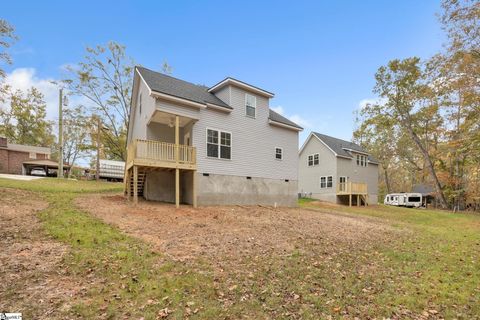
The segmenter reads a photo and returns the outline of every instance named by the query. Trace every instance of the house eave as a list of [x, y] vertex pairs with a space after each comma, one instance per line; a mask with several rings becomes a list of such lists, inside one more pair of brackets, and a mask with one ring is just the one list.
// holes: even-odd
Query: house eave
[[212, 93], [228, 85], [233, 85], [241, 88], [255, 93], [259, 95], [264, 96], [268, 98], [273, 98], [274, 94], [265, 90], [256, 87], [240, 81], [232, 78], [226, 78], [209, 89], [207, 91]]
[[300, 128], [292, 126], [279, 122], [269, 119], [269, 124], [280, 127], [296, 131], [298, 132], [303, 131], [303, 128]]
[[209, 103], [207, 103], [206, 106], [208, 108], [213, 109], [224, 112], [230, 113], [233, 110], [222, 106], [221, 106]]
[[169, 101], [184, 104], [188, 106], [195, 107], [201, 109], [205, 109], [207, 108], [207, 104], [203, 104], [199, 103], [186, 99], [178, 97], [163, 93], [157, 91], [151, 90], [151, 91], [150, 95], [155, 98], [160, 98]]

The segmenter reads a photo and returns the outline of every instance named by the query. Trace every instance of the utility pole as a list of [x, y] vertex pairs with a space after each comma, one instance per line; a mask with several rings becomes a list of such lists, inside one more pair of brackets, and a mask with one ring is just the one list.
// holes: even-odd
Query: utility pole
[[58, 137], [59, 147], [58, 168], [57, 177], [59, 178], [63, 178], [63, 100], [63, 90], [61, 87], [59, 90], [59, 130]]
[[101, 119], [98, 115], [97, 118], [97, 149], [96, 168], [96, 174], [95, 176], [97, 181], [99, 181], [100, 159], [100, 139], [102, 123], [101, 124]]

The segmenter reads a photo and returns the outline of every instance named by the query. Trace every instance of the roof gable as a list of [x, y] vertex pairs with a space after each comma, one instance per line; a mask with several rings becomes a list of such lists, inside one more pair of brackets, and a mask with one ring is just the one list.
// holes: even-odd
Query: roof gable
[[270, 92], [249, 84], [231, 77], [227, 77], [227, 78], [221, 81], [212, 87], [208, 89], [208, 92], [214, 92], [226, 86], [231, 85], [241, 88], [266, 97], [270, 98], [274, 97], [274, 94]]
[[351, 152], [355, 152], [362, 153], [368, 155], [369, 162], [373, 163], [377, 163], [379, 162], [375, 159], [366, 151], [360, 146], [352, 142], [351, 142], [333, 137], [316, 132], [312, 132], [311, 134], [302, 147], [300, 153], [311, 138], [313, 136], [319, 140], [325, 145], [338, 157], [353, 159]]
[[290, 126], [300, 130], [303, 130], [303, 128], [292, 121], [288, 119], [276, 112], [270, 109], [269, 110], [269, 120], [287, 125], [288, 126]]

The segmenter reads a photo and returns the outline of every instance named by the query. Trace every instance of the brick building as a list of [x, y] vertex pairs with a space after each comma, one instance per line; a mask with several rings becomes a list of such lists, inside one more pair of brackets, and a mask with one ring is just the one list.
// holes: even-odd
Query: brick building
[[24, 162], [30, 162], [37, 160], [49, 160], [51, 152], [50, 148], [23, 145], [8, 143], [7, 139], [3, 137], [0, 137], [0, 173], [17, 174], [22, 174], [24, 175], [28, 173]]

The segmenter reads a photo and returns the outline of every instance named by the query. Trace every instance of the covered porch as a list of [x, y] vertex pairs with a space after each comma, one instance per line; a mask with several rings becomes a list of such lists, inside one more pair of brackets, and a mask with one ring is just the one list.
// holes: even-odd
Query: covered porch
[[146, 191], [155, 200], [161, 201], [174, 202], [178, 209], [181, 201], [189, 203], [196, 207], [195, 173], [197, 168], [196, 159], [196, 149], [192, 145], [192, 128], [196, 120], [188, 117], [156, 110], [151, 116], [147, 124], [147, 139], [134, 139], [127, 144], [127, 159], [125, 169], [125, 195], [136, 204], [140, 195], [146, 197]]

